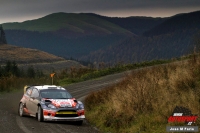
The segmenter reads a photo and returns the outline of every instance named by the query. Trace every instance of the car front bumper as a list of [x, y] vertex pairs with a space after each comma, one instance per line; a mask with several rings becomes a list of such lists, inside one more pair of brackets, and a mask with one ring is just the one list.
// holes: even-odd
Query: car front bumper
[[73, 110], [74, 111], [70, 110], [59, 110], [55, 111], [49, 110], [44, 109], [43, 111], [43, 115], [44, 121], [80, 121], [85, 119], [84, 110], [75, 110], [77, 111]]
[[44, 116], [44, 121], [80, 121], [85, 119], [85, 115], [80, 115], [82, 116], [74, 117], [60, 117], [48, 116]]

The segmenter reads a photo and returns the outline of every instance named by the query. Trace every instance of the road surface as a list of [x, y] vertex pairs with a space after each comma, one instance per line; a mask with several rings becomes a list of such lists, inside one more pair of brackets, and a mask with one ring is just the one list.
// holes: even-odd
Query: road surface
[[[5, 94], [1, 94], [0, 97], [0, 133], [53, 133], [100, 133], [97, 128], [94, 127], [89, 124], [85, 120], [82, 126], [78, 126], [73, 122], [39, 122], [33, 117], [19, 117], [18, 114], [18, 105], [21, 98], [23, 94], [23, 88], [19, 91]], [[74, 97], [78, 99], [83, 101], [86, 96], [92, 91], [96, 91], [121, 80], [127, 73], [126, 71], [126, 73], [122, 73], [111, 75], [110, 75], [94, 80], [87, 81], [70, 85], [69, 85], [65, 87], [72, 95]], [[86, 112], [86, 116], [87, 118], [87, 114]]]

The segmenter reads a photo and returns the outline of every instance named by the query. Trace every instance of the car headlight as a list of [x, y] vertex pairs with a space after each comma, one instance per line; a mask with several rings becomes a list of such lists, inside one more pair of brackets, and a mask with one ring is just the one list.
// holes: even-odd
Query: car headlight
[[76, 106], [76, 109], [84, 109], [84, 107], [83, 103], [79, 101]]
[[57, 107], [53, 106], [55, 105], [49, 104], [46, 106], [49, 108], [55, 109]]
[[79, 109], [84, 109], [84, 105], [83, 104], [79, 104]]
[[44, 110], [45, 109], [48, 107], [44, 104], [41, 104], [41, 106]]

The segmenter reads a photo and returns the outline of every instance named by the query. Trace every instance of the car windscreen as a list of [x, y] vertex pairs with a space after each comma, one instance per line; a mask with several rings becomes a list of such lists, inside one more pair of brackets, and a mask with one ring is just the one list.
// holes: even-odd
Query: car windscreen
[[48, 89], [46, 90], [42, 90], [41, 89], [40, 94], [42, 98], [57, 99], [69, 99], [73, 97], [65, 90], [52, 89]]

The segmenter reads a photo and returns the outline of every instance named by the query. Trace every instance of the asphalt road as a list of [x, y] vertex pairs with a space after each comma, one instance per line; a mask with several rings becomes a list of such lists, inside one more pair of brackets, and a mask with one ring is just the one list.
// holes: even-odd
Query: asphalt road
[[[84, 122], [82, 126], [78, 126], [73, 122], [39, 122], [33, 117], [22, 117], [18, 116], [18, 105], [21, 98], [23, 94], [23, 89], [22, 87], [21, 91], [14, 92], [6, 94], [1, 94], [0, 97], [0, 133], [47, 133], [45, 132], [52, 133], [99, 133], [98, 129], [92, 126], [85, 121]], [[124, 73], [122, 73], [106, 76], [95, 80], [87, 81], [75, 84], [70, 85], [65, 87], [72, 95], [74, 97], [78, 99], [79, 100], [84, 101], [85, 96], [87, 96], [90, 92], [99, 90], [107, 86], [117, 82], [125, 76], [128, 72]], [[86, 112], [86, 116], [87, 118], [87, 114]]]

